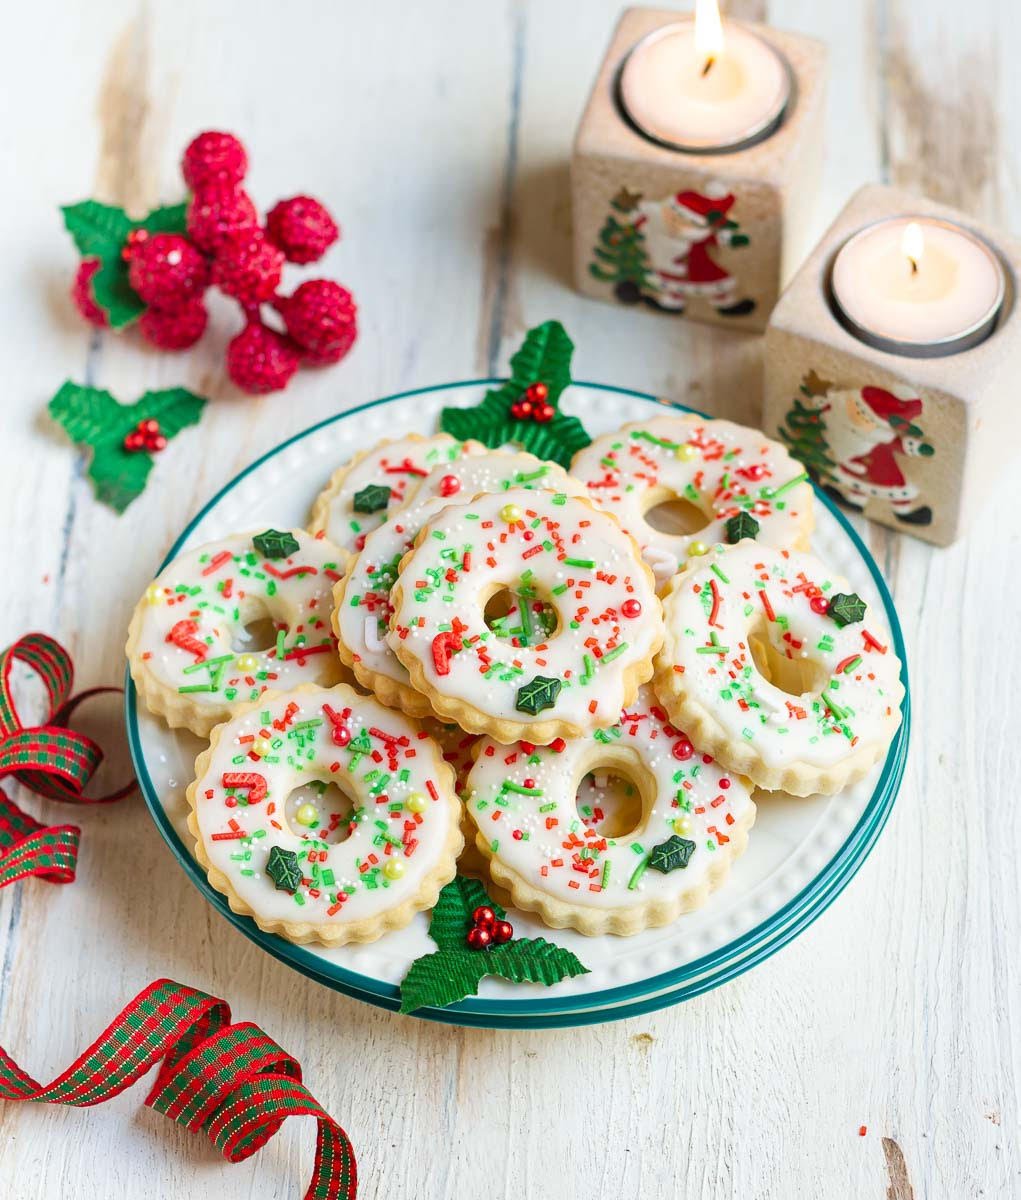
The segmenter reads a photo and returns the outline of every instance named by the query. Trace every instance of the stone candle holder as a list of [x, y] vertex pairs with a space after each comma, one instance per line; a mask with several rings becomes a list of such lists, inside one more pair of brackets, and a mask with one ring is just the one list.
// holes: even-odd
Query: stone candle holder
[[815, 40], [748, 23], [742, 25], [778, 50], [790, 69], [791, 95], [779, 125], [759, 141], [734, 150], [694, 152], [669, 148], [638, 132], [623, 112], [617, 97], [618, 74], [627, 55], [643, 37], [685, 16], [673, 11], [637, 8], [624, 12], [602, 64], [576, 136], [571, 162], [576, 287], [584, 294], [615, 303], [647, 305], [652, 310], [761, 333], [785, 281], [809, 248], [803, 242], [817, 192], [822, 156], [827, 48]]
[[[1021, 266], [1021, 244], [945, 206], [888, 187], [865, 186], [852, 197], [793, 279], [774, 310], [766, 334], [766, 377], [763, 428], [784, 441], [834, 497], [880, 523], [940, 545], [949, 544], [962, 533], [1000, 470], [1017, 449], [1017, 398], [1021, 364], [1021, 320], [1016, 307], [1016, 278]], [[1006, 276], [1006, 294], [995, 329], [985, 340], [969, 349], [941, 357], [918, 358], [874, 348], [849, 331], [835, 313], [828, 285], [834, 256], [851, 235], [875, 220], [911, 213], [955, 222], [983, 240], [999, 259]]]

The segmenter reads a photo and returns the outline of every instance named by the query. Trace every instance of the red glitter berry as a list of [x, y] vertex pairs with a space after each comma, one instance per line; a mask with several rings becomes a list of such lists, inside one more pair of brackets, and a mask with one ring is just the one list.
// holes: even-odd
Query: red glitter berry
[[231, 234], [219, 248], [214, 259], [211, 276], [213, 284], [226, 294], [236, 299], [244, 306], [253, 306], [272, 298], [279, 284], [284, 260], [282, 252], [273, 245], [260, 229], [250, 229]]
[[151, 305], [142, 315], [139, 321], [139, 330], [147, 342], [160, 349], [170, 351], [179, 351], [190, 347], [200, 339], [206, 328], [208, 317], [207, 309], [200, 299], [178, 308], [163, 310]]
[[228, 345], [226, 358], [228, 375], [239, 388], [251, 394], [264, 394], [283, 389], [300, 366], [299, 350], [290, 339], [270, 329], [256, 319], [251, 321]]
[[96, 302], [92, 288], [92, 278], [100, 268], [102, 261], [98, 258], [86, 258], [80, 264], [71, 289], [71, 295], [76, 307], [83, 318], [91, 324], [98, 327], [107, 327], [109, 322], [106, 313]]
[[247, 154], [241, 142], [232, 134], [214, 131], [201, 132], [188, 146], [182, 157], [181, 169], [186, 183], [195, 192], [208, 183], [238, 184], [244, 179], [248, 166]]
[[198, 299], [207, 287], [209, 273], [206, 261], [195, 247], [182, 235], [161, 233], [142, 239], [129, 240], [129, 284], [144, 303], [166, 309], [178, 307]]
[[642, 613], [642, 607], [640, 602], [635, 599], [631, 598], [624, 601], [621, 607], [621, 611], [624, 617], [631, 619], [637, 618]]
[[820, 615], [826, 615], [829, 608], [829, 604], [827, 599], [821, 595], [817, 595], [811, 599], [810, 604], [812, 611]]
[[317, 261], [340, 236], [340, 230], [325, 206], [313, 198], [306, 196], [297, 196], [277, 203], [267, 215], [266, 230], [268, 236], [283, 252], [287, 260], [294, 263], [305, 264]]
[[497, 919], [494, 910], [487, 906], [480, 906], [473, 911], [472, 918], [473, 924], [482, 927], [488, 927], [493, 925]]
[[441, 478], [439, 488], [441, 497], [448, 497], [457, 494], [461, 488], [461, 482], [455, 475], [446, 475]]
[[549, 390], [547, 385], [542, 382], [537, 382], [530, 385], [526, 390], [525, 395], [527, 399], [533, 402], [542, 402], [547, 399]]
[[255, 204], [244, 190], [231, 184], [214, 183], [205, 185], [193, 195], [187, 210], [187, 234], [198, 249], [214, 255], [232, 235], [255, 229], [259, 226]]
[[473, 949], [485, 949], [490, 943], [492, 939], [490, 931], [487, 929], [479, 926], [475, 926], [469, 930], [466, 939], [468, 946]]
[[502, 921], [494, 925], [491, 936], [493, 945], [499, 945], [508, 942], [513, 936], [513, 928], [510, 922]]
[[302, 347], [307, 361], [313, 365], [325, 365], [337, 362], [349, 351], [357, 336], [356, 307], [349, 291], [331, 280], [311, 280], [304, 283], [289, 297], [281, 297], [274, 302], [274, 306], [280, 314], [292, 338]]

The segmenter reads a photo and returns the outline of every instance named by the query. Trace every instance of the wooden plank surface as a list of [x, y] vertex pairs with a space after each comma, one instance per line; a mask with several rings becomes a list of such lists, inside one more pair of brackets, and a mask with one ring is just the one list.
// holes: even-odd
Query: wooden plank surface
[[[656, 392], [752, 422], [761, 399], [759, 340], [585, 301], [570, 291], [567, 160], [573, 129], [619, 6], [614, 0], [328, 4], [151, 4], [36, 2], [8, 15], [2, 245], [7, 290], [0, 484], [6, 527], [0, 638], [42, 627], [69, 644], [83, 685], [119, 680], [124, 629], [133, 601], [182, 524], [229, 475], [284, 437], [331, 413], [387, 392], [501, 368], [529, 324], [557, 315], [578, 341], [577, 376]], [[914, 750], [897, 808], [874, 854], [844, 894], [798, 942], [735, 983], [676, 1009], [609, 1026], [556, 1033], [460, 1031], [391, 1016], [308, 983], [256, 949], [215, 915], [181, 874], [138, 801], [86, 814], [79, 882], [64, 890], [30, 882], [0, 892], [0, 1042], [43, 1078], [63, 1067], [131, 993], [163, 974], [229, 997], [237, 1017], [255, 1019], [303, 1062], [311, 1089], [345, 1125], [360, 1152], [364, 1197], [599, 1196], [964, 1198], [1021, 1195], [1018, 1141], [1021, 1009], [1018, 780], [1021, 754], [1011, 720], [1017, 656], [1021, 478], [1005, 478], [968, 538], [946, 552], [864, 526], [897, 598], [913, 668]], [[140, 207], [181, 194], [174, 162], [189, 135], [208, 126], [237, 129], [252, 150], [251, 188], [261, 206], [300, 190], [324, 197], [346, 232], [323, 266], [355, 290], [363, 312], [359, 346], [339, 369], [301, 376], [285, 397], [239, 398], [224, 384], [222, 353], [234, 314], [218, 308], [216, 335], [182, 358], [146, 353], [134, 339], [88, 335], [65, 299], [72, 258], [55, 206], [92, 193]], [[920, 188], [1019, 232], [1019, 22], [1011, 7], [993, 0], [819, 4], [810, 0], [734, 0], [730, 11], [822, 37], [833, 45], [828, 157], [819, 228], [858, 184], [876, 178]], [[294, 1196], [311, 1163], [312, 1132], [296, 1122], [247, 1165], [225, 1166], [210, 1148], [141, 1106], [140, 1088], [93, 1112], [0, 1104], [0, 1196]], [[184, 383], [216, 397], [198, 430], [183, 434], [144, 497], [121, 519], [94, 504], [78, 457], [39, 414], [63, 377], [87, 378], [127, 399], [148, 387]], [[89, 719], [120, 775], [127, 769], [115, 704]], [[54, 821], [67, 811], [31, 797], [25, 807]]]

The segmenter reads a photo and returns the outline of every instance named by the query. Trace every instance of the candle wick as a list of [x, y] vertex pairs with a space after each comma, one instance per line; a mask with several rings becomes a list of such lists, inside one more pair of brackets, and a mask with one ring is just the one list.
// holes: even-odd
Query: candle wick
[[707, 76], [716, 61], [715, 56], [709, 55], [706, 60], [701, 71], [701, 76], [703, 77]]
[[908, 256], [908, 260], [910, 265], [912, 277], [918, 273], [918, 264], [915, 258]]

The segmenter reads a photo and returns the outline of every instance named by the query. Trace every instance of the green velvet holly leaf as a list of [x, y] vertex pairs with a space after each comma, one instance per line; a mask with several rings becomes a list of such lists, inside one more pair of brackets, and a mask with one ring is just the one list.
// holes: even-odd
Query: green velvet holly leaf
[[153, 210], [144, 218], [140, 221], [132, 223], [134, 228], [142, 228], [153, 233], [177, 233], [183, 235], [187, 233], [187, 203], [181, 203], [176, 205], [160, 206]]
[[481, 882], [461, 876], [457, 876], [442, 889], [432, 913], [429, 928], [429, 935], [442, 950], [465, 950], [466, 936], [472, 924], [472, 914], [479, 906], [490, 906], [501, 921], [505, 915], [504, 910], [489, 898]]
[[123, 209], [92, 200], [88, 200], [77, 204], [61, 207], [66, 228], [82, 257], [98, 257], [102, 259], [119, 255], [125, 241], [134, 225]]
[[554, 706], [562, 688], [562, 680], [555, 678], [538, 676], [518, 689], [515, 705], [516, 710], [533, 716]]
[[443, 950], [421, 957], [413, 962], [401, 985], [401, 1012], [406, 1014], [422, 1007], [444, 1007], [468, 996], [476, 995], [481, 981], [488, 973], [487, 952], [462, 949], [456, 950]]
[[391, 499], [391, 490], [389, 486], [377, 484], [370, 484], [355, 494], [353, 501], [353, 511], [367, 514], [386, 509]]
[[755, 539], [760, 529], [759, 523], [750, 513], [742, 512], [727, 520], [725, 524], [725, 535], [728, 543], [734, 544], [746, 538]]
[[686, 868], [696, 848], [696, 842], [673, 835], [665, 841], [655, 846], [652, 851], [649, 861], [649, 867], [661, 873], [666, 874], [676, 869]]
[[[561, 395], [571, 381], [570, 370], [573, 344], [559, 321], [547, 321], [529, 331], [521, 347], [511, 359], [511, 378], [501, 386], [488, 391], [481, 403], [473, 408], [445, 408], [441, 414], [440, 429], [461, 440], [473, 438], [493, 449], [507, 443], [516, 443], [538, 457], [554, 461], [567, 468], [576, 452], [590, 444], [591, 440], [578, 418], [561, 413], [558, 406]], [[530, 384], [543, 382], [548, 390], [546, 402], [556, 410], [553, 419], [544, 423], [513, 418], [510, 413], [511, 405], [520, 399]]]
[[289, 532], [282, 532], [271, 528], [252, 537], [253, 547], [266, 558], [271, 560], [286, 558], [297, 552], [300, 548], [297, 539]]
[[836, 623], [840, 627], [859, 622], [863, 620], [867, 606], [856, 593], [837, 593], [829, 598], [827, 613]]
[[121, 513], [143, 491], [153, 464], [153, 455], [146, 451], [127, 451], [123, 444], [125, 436], [143, 420], [157, 420], [161, 434], [169, 440], [188, 425], [196, 424], [206, 403], [203, 398], [183, 388], [148, 391], [133, 405], [121, 405], [108, 391], [66, 381], [50, 401], [48, 411], [75, 443], [92, 449], [92, 458], [88, 471], [98, 499]]
[[540, 937], [532, 939], [516, 939], [486, 951], [473, 952], [485, 957], [488, 973], [516, 983], [527, 982], [542, 983], [549, 986], [566, 978], [588, 973], [589, 969], [583, 965], [574, 953]]
[[283, 890], [293, 895], [301, 884], [302, 878], [302, 871], [298, 861], [296, 852], [282, 848], [274, 845], [270, 850], [266, 866], [266, 872], [273, 881], [277, 890]]

